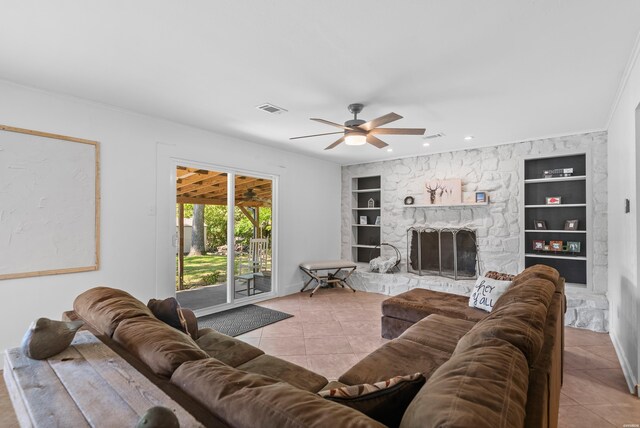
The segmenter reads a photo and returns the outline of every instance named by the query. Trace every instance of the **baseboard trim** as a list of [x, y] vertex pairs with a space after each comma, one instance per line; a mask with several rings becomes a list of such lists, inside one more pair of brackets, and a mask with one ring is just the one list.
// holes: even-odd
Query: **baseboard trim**
[[637, 386], [638, 380], [634, 377], [633, 372], [624, 352], [615, 333], [610, 330], [609, 334], [620, 363], [626, 381], [628, 385], [629, 390], [631, 394], [637, 394], [636, 384]]
[[285, 286], [280, 286], [278, 290], [278, 296], [284, 296], [300, 292], [304, 284], [305, 283], [301, 281], [295, 283], [289, 284]]

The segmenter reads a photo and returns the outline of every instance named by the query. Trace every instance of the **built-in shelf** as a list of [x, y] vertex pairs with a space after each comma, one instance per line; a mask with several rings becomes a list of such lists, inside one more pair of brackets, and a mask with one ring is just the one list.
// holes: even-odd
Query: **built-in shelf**
[[580, 233], [585, 234], [588, 232], [585, 230], [544, 230], [546, 229], [534, 230], [529, 229], [524, 231], [527, 233]]
[[446, 205], [435, 205], [428, 204], [430, 205], [424, 205], [420, 204], [420, 205], [415, 204], [409, 205], [402, 205], [406, 208], [448, 208], [465, 207], [488, 206], [488, 201], [483, 203], [466, 203]]
[[571, 256], [567, 255], [551, 254], [542, 254], [526, 253], [524, 257], [537, 258], [562, 259], [569, 260], [587, 260], [587, 257], [583, 256]]
[[371, 208], [365, 207], [361, 207], [357, 208], [353, 208], [351, 209], [355, 211], [368, 210], [379, 210], [382, 208], [378, 207]]
[[352, 224], [352, 226], [357, 227], [381, 227], [380, 225], [370, 224]]
[[371, 188], [369, 189], [362, 189], [352, 190], [353, 193], [366, 193], [375, 192], [379, 192], [382, 190], [379, 188]]
[[580, 204], [552, 204], [530, 205], [525, 205], [525, 208], [561, 208], [582, 207], [586, 207], [586, 203], [582, 203]]
[[351, 246], [355, 248], [367, 248], [372, 249], [378, 247], [375, 245], [371, 245], [359, 244], [355, 244]]
[[586, 180], [586, 176], [584, 175], [580, 175], [582, 176], [559, 177], [547, 178], [527, 179], [523, 181], [526, 183], [545, 183], [552, 182], [571, 181], [575, 181]]

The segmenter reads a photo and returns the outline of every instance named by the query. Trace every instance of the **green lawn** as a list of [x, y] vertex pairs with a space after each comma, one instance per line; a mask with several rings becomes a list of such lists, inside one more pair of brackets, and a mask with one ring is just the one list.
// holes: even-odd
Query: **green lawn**
[[[190, 288], [196, 286], [206, 285], [218, 283], [226, 281], [227, 257], [222, 255], [205, 255], [201, 256], [184, 256], [184, 280], [185, 288]], [[215, 279], [216, 271], [218, 273]], [[176, 275], [177, 278], [177, 270]]]

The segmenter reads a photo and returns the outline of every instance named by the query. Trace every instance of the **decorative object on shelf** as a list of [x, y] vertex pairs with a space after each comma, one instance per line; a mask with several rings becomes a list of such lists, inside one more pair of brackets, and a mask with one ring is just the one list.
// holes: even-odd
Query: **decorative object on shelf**
[[487, 201], [487, 197], [486, 192], [476, 192], [475, 195], [475, 202], [478, 203], [486, 203]]
[[546, 205], [560, 205], [561, 203], [561, 197], [559, 196], [548, 196], [550, 197], [546, 197], [545, 200]]
[[452, 205], [461, 204], [462, 198], [462, 190], [461, 179], [449, 179], [447, 180], [427, 180], [425, 186], [428, 198], [428, 203], [432, 205]]
[[543, 178], [568, 177], [569, 177], [573, 175], [574, 168], [558, 168], [558, 169], [554, 169], [546, 170], [543, 171]]
[[563, 247], [563, 241], [559, 240], [555, 241], [551, 241], [549, 242], [549, 246], [551, 251], [562, 251]]
[[374, 258], [370, 260], [370, 269], [373, 273], [376, 271], [380, 273], [393, 273], [394, 270], [398, 272], [400, 271], [399, 266], [401, 259], [401, 254], [398, 248], [393, 245], [386, 243], [382, 243], [375, 246], [370, 252], [370, 257], [378, 250], [385, 246], [389, 247], [394, 250], [396, 256], [387, 259], [380, 257]]
[[381, 225], [381, 216], [376, 216], [375, 223], [373, 224], [377, 225]]
[[413, 196], [406, 196], [404, 199], [404, 204], [407, 205], [413, 205], [415, 201]]
[[364, 225], [368, 224], [368, 221], [367, 216], [360, 216], [359, 219], [359, 224]]
[[577, 230], [578, 228], [579, 220], [575, 219], [571, 219], [573, 220], [567, 220], [565, 221], [564, 230]]
[[578, 241], [567, 241], [567, 251], [570, 252], [575, 253], [579, 253], [581, 250], [581, 243]]
[[550, 251], [550, 246], [548, 245], [544, 245], [543, 250], [544, 251]]
[[57, 321], [42, 317], [38, 319], [31, 324], [24, 336], [22, 341], [21, 348], [24, 354], [31, 359], [42, 360], [53, 356], [65, 350], [71, 343], [77, 331], [84, 325], [84, 321], [79, 320], [70, 322]]
[[375, 200], [372, 198], [371, 197], [368, 201], [368, 208], [374, 208], [375, 206]]
[[545, 242], [544, 240], [533, 240], [533, 250], [542, 251], [544, 250]]
[[547, 230], [546, 221], [542, 220], [534, 220], [534, 229], [537, 230]]

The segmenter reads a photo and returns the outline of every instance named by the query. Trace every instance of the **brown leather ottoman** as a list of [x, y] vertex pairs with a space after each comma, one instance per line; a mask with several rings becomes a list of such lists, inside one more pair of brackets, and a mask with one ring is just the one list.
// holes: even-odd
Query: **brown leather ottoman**
[[425, 289], [416, 288], [385, 300], [382, 304], [382, 338], [393, 339], [399, 336], [412, 325], [431, 314], [437, 314], [453, 318], [477, 322], [487, 316], [487, 312], [468, 306], [469, 297]]

